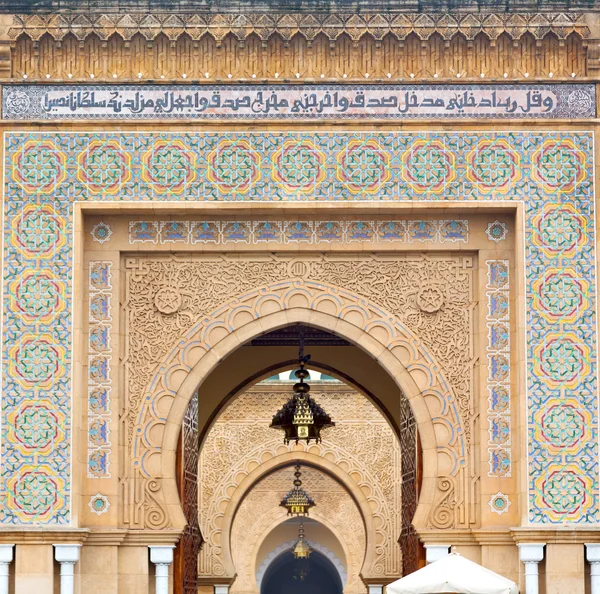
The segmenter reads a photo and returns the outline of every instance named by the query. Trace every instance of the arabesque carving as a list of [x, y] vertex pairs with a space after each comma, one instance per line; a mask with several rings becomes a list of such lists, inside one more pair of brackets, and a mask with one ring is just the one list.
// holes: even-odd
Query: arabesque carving
[[[286, 519], [286, 510], [279, 506], [280, 500], [289, 489], [291, 472], [290, 468], [284, 468], [268, 476], [253, 487], [240, 506], [234, 520], [232, 532], [232, 555], [236, 567], [237, 577], [231, 589], [232, 594], [244, 593], [257, 591], [256, 572], [262, 560], [256, 556], [264, 539], [273, 527]], [[311, 511], [311, 518], [315, 519], [326, 518], [327, 524], [336, 530], [347, 556], [346, 560], [347, 580], [344, 590], [344, 594], [363, 594], [366, 589], [359, 576], [367, 545], [363, 520], [358, 507], [344, 487], [319, 470], [311, 468], [303, 468], [304, 481], [317, 502], [317, 507]], [[312, 535], [308, 534], [309, 542]]]
[[284, 14], [280, 13], [206, 14], [85, 14], [15, 15], [6, 27], [10, 47], [10, 71], [14, 78], [78, 80], [139, 80], [164, 79], [187, 80], [295, 80], [299, 79], [354, 80], [422, 79], [468, 77], [480, 80], [481, 73], [488, 79], [535, 77], [581, 77], [596, 66], [588, 56], [587, 42], [590, 32], [585, 16], [578, 13], [506, 13], [495, 14]]
[[[315, 399], [336, 419], [336, 427], [327, 430], [323, 443], [309, 446], [283, 446], [280, 435], [268, 427], [273, 411], [279, 409], [290, 395], [290, 385], [272, 387], [262, 384], [244, 393], [231, 403], [210, 430], [203, 444], [200, 460], [200, 516], [205, 543], [200, 556], [200, 567], [204, 575], [218, 575], [224, 566], [222, 558], [224, 516], [229, 509], [231, 495], [239, 487], [240, 479], [248, 474], [251, 468], [288, 451], [308, 451], [345, 469], [358, 487], [368, 494], [367, 499], [376, 528], [374, 542], [368, 543], [374, 550], [372, 567], [364, 568], [369, 574], [394, 577], [401, 575], [402, 565], [399, 543], [401, 514], [401, 460], [399, 443], [388, 423], [377, 409], [363, 396], [346, 386], [313, 387]], [[277, 492], [289, 490], [291, 482], [291, 472], [287, 471], [284, 483], [277, 486]], [[313, 495], [316, 488], [311, 474], [304, 478]], [[319, 493], [318, 512], [323, 509], [323, 496]], [[275, 520], [285, 510], [280, 508], [271, 519]], [[363, 548], [357, 572], [362, 570]], [[232, 535], [235, 535], [235, 523], [240, 523], [238, 510]], [[250, 524], [247, 518], [242, 525], [249, 529]]]
[[[172, 403], [191, 369], [229, 334], [259, 318], [292, 308], [330, 315], [371, 336], [408, 370], [415, 392], [425, 399], [433, 424], [444, 428], [436, 439], [440, 472], [452, 485], [449, 491], [437, 488], [436, 500], [452, 512], [450, 520], [431, 512], [427, 521], [431, 527], [471, 525], [474, 520], [473, 485], [475, 474], [470, 458], [473, 415], [472, 386], [472, 274], [470, 257], [347, 255], [342, 256], [228, 255], [126, 259], [126, 314], [127, 326], [125, 370], [128, 396], [121, 416], [131, 455], [123, 461], [124, 474], [121, 481], [125, 502], [134, 496], [138, 503], [133, 511], [126, 508], [124, 522], [132, 526], [159, 528], [169, 524], [158, 494], [152, 491], [152, 500], [143, 500], [149, 484], [160, 479], [161, 449], [166, 417]], [[443, 307], [433, 313], [423, 312], [416, 304], [416, 295], [423, 284], [435, 283], [446, 295]], [[165, 287], [178, 287], [183, 301], [177, 313], [164, 315], [152, 305], [156, 293]], [[309, 271], [307, 281], [291, 277], [294, 261], [305, 262]], [[341, 287], [352, 287], [351, 293]]]
[[116, 33], [129, 42], [140, 33], [146, 41], [154, 41], [161, 32], [172, 42], [185, 33], [196, 42], [208, 33], [219, 43], [231, 33], [240, 42], [255, 34], [264, 42], [274, 35], [278, 35], [288, 42], [298, 33], [311, 41], [323, 32], [332, 43], [344, 33], [356, 42], [367, 33], [380, 42], [390, 32], [398, 39], [404, 39], [413, 32], [423, 41], [437, 33], [448, 41], [459, 32], [471, 41], [482, 31], [492, 40], [507, 32], [515, 40], [528, 33], [541, 40], [550, 31], [560, 39], [565, 39], [574, 31], [586, 38], [590, 33], [584, 16], [580, 13], [520, 13], [516, 12], [451, 14], [445, 13], [372, 14], [334, 13], [268, 13], [264, 14], [248, 12], [224, 14], [181, 14], [165, 13], [143, 14], [97, 13], [75, 14], [56, 13], [41, 15], [13, 15], [8, 31], [9, 38], [15, 39], [23, 33], [38, 41], [46, 32], [58, 41], [72, 32], [80, 42], [93, 34], [106, 41]]

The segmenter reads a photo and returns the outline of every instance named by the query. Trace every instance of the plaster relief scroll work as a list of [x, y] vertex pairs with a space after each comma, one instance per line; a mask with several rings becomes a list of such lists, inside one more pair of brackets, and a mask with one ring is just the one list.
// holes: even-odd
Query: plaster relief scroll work
[[[438, 528], [469, 526], [475, 521], [473, 486], [477, 481], [471, 459], [473, 427], [472, 375], [473, 371], [472, 316], [472, 257], [377, 256], [365, 254], [330, 257], [323, 255], [297, 257], [280, 255], [258, 256], [243, 255], [200, 257], [127, 258], [125, 265], [126, 299], [123, 310], [127, 328], [125, 365], [127, 399], [121, 415], [121, 430], [127, 441], [122, 468], [126, 469], [120, 480], [124, 501], [138, 500], [137, 506], [124, 506], [124, 523], [132, 527], [160, 528], [170, 525], [161, 484], [161, 445], [169, 410], [191, 368], [219, 342], [238, 328], [290, 308], [300, 317], [316, 314], [340, 320], [354, 331], [386, 345], [391, 365], [401, 365], [408, 370], [413, 393], [424, 399], [435, 431], [437, 485], [432, 493], [434, 503], [423, 511], [422, 525]], [[174, 313], [160, 312], [156, 304], [156, 294], [167, 288], [179, 292], [182, 303]], [[294, 271], [302, 267], [302, 281]]]
[[[257, 484], [244, 500], [237, 513], [232, 532], [232, 552], [237, 572], [237, 577], [231, 589], [232, 594], [256, 591], [260, 588], [260, 574], [258, 564], [261, 559], [258, 553], [269, 530], [286, 520], [286, 511], [279, 506], [279, 502], [289, 489], [290, 468], [284, 468], [270, 475]], [[312, 468], [306, 468], [303, 475], [311, 488], [311, 492], [319, 501], [317, 508], [311, 511], [311, 517], [317, 521], [329, 526], [335, 531], [344, 550], [343, 558], [345, 562], [343, 568], [347, 580], [344, 590], [345, 594], [365, 594], [366, 589], [359, 576], [365, 554], [366, 538], [362, 519], [359, 510], [350, 495], [333, 479], [326, 474]]]
[[[301, 461], [307, 453], [312, 455], [306, 460], [318, 465], [322, 460], [329, 460], [346, 472], [352, 483], [343, 487], [336, 480], [311, 467], [303, 469], [303, 477], [318, 504], [310, 513], [310, 517], [331, 525], [347, 546], [352, 570], [348, 572], [353, 592], [360, 592], [358, 574], [362, 569], [371, 575], [396, 577], [402, 572], [399, 539], [401, 525], [401, 463], [399, 442], [385, 418], [368, 399], [347, 386], [341, 384], [329, 389], [313, 386], [314, 397], [336, 420], [336, 426], [328, 430], [326, 439], [319, 445], [284, 446], [279, 436], [269, 428], [273, 410], [281, 407], [289, 397], [290, 386], [273, 386], [257, 385], [238, 397], [229, 405], [210, 430], [203, 444], [200, 462], [200, 514], [205, 543], [200, 554], [200, 573], [207, 576], [222, 575], [224, 554], [230, 540], [224, 536], [225, 518], [231, 510], [233, 497], [226, 495], [242, 489], [240, 477], [245, 477], [253, 467], [291, 451]], [[253, 591], [252, 583], [244, 584], [254, 574], [248, 563], [257, 556], [253, 548], [270, 528], [286, 519], [286, 510], [278, 505], [289, 489], [291, 470], [281, 469], [263, 480], [247, 495], [237, 511], [231, 530], [232, 557], [237, 575], [235, 591]], [[364, 521], [346, 488], [360, 489], [365, 494], [370, 521], [365, 535]], [[364, 568], [365, 538], [374, 552], [374, 559]]]

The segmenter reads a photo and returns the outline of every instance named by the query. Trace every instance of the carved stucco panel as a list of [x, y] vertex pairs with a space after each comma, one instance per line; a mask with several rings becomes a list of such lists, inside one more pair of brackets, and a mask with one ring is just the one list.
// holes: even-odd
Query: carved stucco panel
[[[429, 522], [432, 527], [443, 528], [472, 522], [471, 482], [476, 479], [474, 469], [468, 467], [473, 404], [471, 396], [473, 359], [472, 355], [472, 274], [470, 257], [378, 256], [372, 254], [335, 256], [319, 255], [298, 257], [279, 255], [243, 255], [226, 255], [127, 259], [125, 316], [127, 323], [125, 370], [128, 396], [122, 413], [123, 425], [132, 454], [129, 467], [121, 481], [124, 497], [141, 499], [134, 516], [126, 510], [125, 523], [157, 528], [168, 525], [169, 520], [160, 502], [160, 477], [154, 462], [160, 454], [164, 414], [192, 366], [220, 340], [237, 327], [265, 314], [265, 307], [285, 310], [291, 303], [300, 302], [317, 311], [325, 305], [338, 311], [334, 315], [371, 334], [397, 356], [401, 356], [407, 369], [418, 381], [435, 423], [440, 423], [451, 429], [446, 442], [437, 445], [445, 467], [449, 456], [453, 462], [449, 473], [438, 478], [438, 493]], [[155, 301], [157, 292], [175, 286], [181, 295], [181, 305], [177, 311], [167, 314], [160, 312]], [[429, 287], [439, 288], [443, 297], [440, 307], [433, 314], [419, 307], [419, 293]], [[304, 281], [294, 277], [300, 267]], [[157, 413], [156, 402], [161, 403], [161, 411]], [[351, 293], [340, 287], [353, 287]]]
[[[229, 509], [231, 496], [252, 467], [285, 452], [307, 451], [325, 460], [332, 461], [343, 469], [366, 495], [376, 529], [375, 542], [370, 543], [375, 553], [372, 567], [366, 568], [372, 575], [398, 576], [401, 570], [400, 548], [398, 544], [401, 518], [401, 464], [399, 443], [388, 423], [371, 403], [363, 396], [342, 385], [334, 392], [313, 388], [314, 398], [336, 419], [336, 426], [326, 431], [324, 442], [318, 445], [303, 446], [283, 445], [279, 434], [268, 427], [274, 410], [278, 410], [289, 397], [290, 387], [272, 388], [261, 386], [259, 391], [252, 390], [236, 398], [210, 430], [204, 442], [200, 459], [200, 512], [202, 532], [205, 539], [200, 564], [203, 575], [221, 575], [225, 570], [222, 546], [223, 517]], [[291, 484], [291, 473], [287, 472], [287, 483], [277, 489], [288, 491]], [[311, 479], [304, 479], [312, 494], [315, 488]], [[317, 512], [324, 509], [320, 502]]]
[[[270, 475], [257, 484], [245, 498], [239, 508], [234, 521], [232, 533], [232, 554], [236, 568], [237, 576], [231, 590], [232, 594], [255, 591], [256, 575], [259, 560], [257, 556], [262, 541], [269, 530], [286, 519], [286, 510], [279, 506], [281, 499], [290, 488], [291, 471], [288, 467]], [[327, 523], [337, 532], [347, 557], [345, 561], [347, 574], [346, 594], [363, 594], [366, 589], [359, 576], [366, 548], [366, 537], [362, 518], [358, 508], [347, 491], [333, 479], [322, 472], [312, 468], [303, 468], [303, 481], [318, 504], [310, 514], [315, 519], [326, 518]], [[311, 541], [310, 524], [307, 524], [307, 539]]]

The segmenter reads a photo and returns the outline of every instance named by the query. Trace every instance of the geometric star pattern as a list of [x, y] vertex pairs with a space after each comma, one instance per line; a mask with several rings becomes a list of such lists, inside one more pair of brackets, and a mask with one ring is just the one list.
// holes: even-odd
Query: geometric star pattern
[[[78, 202], [227, 201], [309, 201], [444, 202], [449, 208], [461, 201], [517, 200], [525, 204], [524, 229], [527, 357], [529, 521], [538, 524], [599, 522], [595, 239], [593, 169], [593, 133], [584, 132], [274, 132], [63, 132], [9, 132], [5, 136], [3, 326], [2, 420], [20, 414], [21, 441], [2, 424], [0, 497], [10, 502], [0, 510], [0, 521], [9, 524], [67, 524], [70, 520], [70, 501], [73, 250], [73, 204]], [[24, 402], [46, 400], [46, 409], [21, 411]], [[589, 420], [589, 433], [581, 435], [568, 424]], [[57, 436], [52, 428], [56, 415], [62, 415], [62, 432]], [[103, 396], [95, 392], [88, 406], [101, 406]], [[106, 369], [99, 360], [92, 372], [101, 378]], [[495, 370], [502, 374], [506, 362], [494, 360]], [[89, 306], [102, 310], [101, 296]], [[489, 398], [502, 399], [502, 390]], [[494, 306], [503, 307], [502, 298]]]

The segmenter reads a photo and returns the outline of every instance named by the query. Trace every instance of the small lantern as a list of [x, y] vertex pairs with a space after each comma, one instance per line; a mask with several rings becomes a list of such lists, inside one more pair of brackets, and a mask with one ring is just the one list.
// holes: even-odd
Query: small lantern
[[310, 496], [302, 487], [301, 474], [300, 469], [300, 465], [296, 465], [294, 476], [296, 477], [293, 483], [293, 487], [285, 496], [281, 501], [280, 505], [288, 510], [288, 515], [293, 516], [307, 516], [309, 513], [309, 509], [315, 506], [314, 500]]
[[304, 527], [302, 522], [299, 529], [298, 540], [295, 545], [293, 550], [293, 554], [295, 559], [309, 559], [312, 550], [304, 538]]
[[335, 425], [325, 411], [309, 396], [310, 386], [304, 380], [310, 376], [305, 367], [311, 355], [303, 356], [301, 348], [299, 369], [294, 374], [300, 381], [293, 386], [294, 394], [274, 416], [270, 427], [284, 431], [284, 443], [288, 444], [293, 441], [297, 443], [302, 440], [308, 443], [314, 439], [316, 443], [321, 443], [321, 430]]

